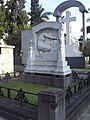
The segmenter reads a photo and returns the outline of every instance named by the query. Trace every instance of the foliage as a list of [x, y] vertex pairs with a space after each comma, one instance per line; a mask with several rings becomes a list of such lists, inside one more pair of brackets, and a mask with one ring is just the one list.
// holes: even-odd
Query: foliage
[[5, 9], [3, 5], [1, 6], [0, 7], [0, 40], [2, 38], [6, 29], [5, 16]]
[[[53, 13], [49, 12], [44, 13], [44, 7], [43, 9], [41, 4], [39, 7], [38, 0], [31, 0], [31, 12], [27, 13], [25, 9], [25, 5], [26, 1], [24, 0], [6, 0], [6, 4], [2, 4], [4, 3], [3, 0], [0, 0], [0, 39], [2, 38], [6, 41], [4, 42], [10, 45], [14, 45], [15, 47], [15, 55], [20, 55], [21, 49], [21, 31], [25, 29], [32, 29], [30, 28], [36, 25], [49, 19], [48, 16], [52, 14]], [[31, 26], [28, 22], [28, 20], [31, 21]], [[31, 18], [29, 19], [28, 15], [29, 14]]]
[[90, 56], [90, 39], [87, 39], [87, 44], [84, 50], [84, 55], [86, 56]]
[[9, 1], [7, 0], [5, 5], [3, 4], [1, 4], [0, 9], [0, 38], [3, 38], [7, 44], [14, 45], [15, 47], [15, 54], [18, 55], [20, 54], [21, 46], [21, 35], [20, 35], [22, 30], [27, 29], [31, 28], [30, 27], [30, 25], [28, 23], [28, 16], [25, 9], [25, 2], [27, 1], [23, 0], [11, 0]]
[[[90, 16], [88, 19], [87, 17], [87, 22], [90, 22]], [[88, 11], [90, 11], [90, 8], [88, 8]]]
[[39, 5], [38, 2], [40, 1], [37, 0], [31, 0], [31, 12], [29, 14], [31, 17], [30, 22], [31, 20], [31, 25], [36, 25], [37, 19], [39, 8], [38, 9]]
[[[36, 25], [42, 22], [44, 22], [48, 20], [49, 20], [49, 19], [48, 15], [52, 15], [52, 12], [45, 12], [44, 14], [45, 9], [41, 6], [43, 5], [38, 5], [40, 6], [36, 5], [34, 10], [33, 8], [32, 10], [32, 6], [31, 8], [31, 12], [27, 13], [29, 14], [31, 18], [28, 20], [31, 21], [31, 25]], [[32, 3], [31, 4], [33, 7]], [[37, 10], [36, 8], [37, 6]]]
[[45, 10], [42, 6], [41, 4], [39, 7], [38, 20], [37, 18], [38, 23], [44, 22], [48, 20], [49, 20], [49, 19], [48, 15], [52, 15], [52, 12], [46, 12], [44, 13]]
[[22, 30], [23, 27], [23, 30], [25, 25], [25, 28], [27, 24], [28, 26], [28, 16], [25, 9], [24, 10], [25, 6], [24, 3], [25, 5], [25, 0], [11, 0], [9, 1], [7, 0], [5, 5], [1, 4], [0, 9], [0, 26], [1, 24], [0, 28], [1, 27], [5, 30], [2, 30], [3, 32], [8, 34], [9, 35], [13, 34], [15, 32]]
[[21, 31], [17, 31], [19, 32], [15, 32], [6, 38], [6, 40], [7, 44], [15, 46], [15, 56], [19, 56], [21, 52]]
[[27, 1], [23, 0], [9, 0], [11, 1], [7, 1], [5, 6], [6, 8], [6, 13], [5, 11], [6, 16], [6, 19], [5, 19], [7, 23], [7, 33], [11, 35], [12, 34], [15, 32], [20, 31], [18, 30], [22, 30], [21, 29], [23, 25], [23, 24], [27, 24], [28, 22], [28, 17], [25, 10], [24, 11], [25, 6], [25, 2]]

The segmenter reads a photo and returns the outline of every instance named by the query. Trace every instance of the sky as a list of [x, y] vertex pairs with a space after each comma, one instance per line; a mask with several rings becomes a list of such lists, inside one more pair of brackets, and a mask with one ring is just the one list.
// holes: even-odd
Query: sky
[[[70, 8], [66, 10], [63, 14], [65, 16], [66, 11], [70, 11], [71, 13], [71, 17], [76, 17], [76, 21], [74, 21], [70, 22], [70, 26], [72, 30], [73, 36], [77, 38], [79, 38], [82, 33], [80, 31], [82, 27], [82, 15], [79, 10], [78, 8], [74, 7], [72, 8]], [[42, 4], [42, 7], [45, 8], [45, 12], [54, 12], [55, 8], [60, 4], [65, 1], [67, 0], [39, 0], [39, 4]], [[88, 10], [89, 7], [90, 9], [90, 0], [77, 0], [79, 1], [84, 5], [87, 10]], [[26, 0], [26, 10], [29, 11], [30, 11], [30, 1], [32, 0]], [[87, 18], [90, 17], [90, 13], [86, 13], [85, 16], [85, 24], [87, 27], [90, 23], [87, 23]], [[52, 16], [54, 15], [50, 16], [49, 17], [49, 21], [55, 21], [55, 17]]]

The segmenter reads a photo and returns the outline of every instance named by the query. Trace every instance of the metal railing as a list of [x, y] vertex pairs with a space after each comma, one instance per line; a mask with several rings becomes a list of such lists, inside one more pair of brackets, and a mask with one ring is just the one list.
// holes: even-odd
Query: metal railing
[[66, 103], [68, 103], [69, 104], [71, 100], [71, 98], [74, 98], [72, 97], [78, 94], [81, 94], [84, 90], [90, 86], [90, 81], [88, 77], [86, 80], [83, 80], [79, 79], [81, 80], [77, 83], [70, 86], [68, 86], [67, 90], [66, 88], [65, 100], [66, 98]]
[[31, 104], [32, 105], [37, 106], [37, 96], [38, 98], [37, 94], [23, 91], [21, 87], [19, 90], [18, 90], [10, 88], [0, 86], [0, 96], [4, 97], [14, 100], [21, 102], [20, 103], [21, 108], [23, 105], [23, 103]]
[[17, 72], [19, 71], [13, 71], [15, 72], [8, 73], [8, 72], [4, 74], [0, 74], [0, 80], [2, 81], [6, 80], [7, 82], [11, 79], [21, 77], [22, 79], [23, 73], [22, 71]]

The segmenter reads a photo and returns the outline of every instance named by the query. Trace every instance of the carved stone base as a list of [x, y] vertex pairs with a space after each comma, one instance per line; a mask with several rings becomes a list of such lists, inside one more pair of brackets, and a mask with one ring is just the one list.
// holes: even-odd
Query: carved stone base
[[70, 66], [67, 65], [67, 61], [61, 61], [57, 62], [53, 61], [55, 62], [50, 62], [46, 61], [46, 62], [41, 61], [37, 62], [39, 61], [35, 61], [29, 62], [28, 60], [28, 63], [24, 71], [26, 73], [33, 73], [31, 74], [36, 73], [37, 73], [41, 74], [39, 73], [44, 74], [59, 75], [63, 75], [61, 76], [71, 74]]
[[46, 74], [42, 74], [36, 73], [38, 74], [33, 73], [35, 74], [25, 73], [24, 76], [24, 81], [26, 82], [33, 83], [42, 84], [50, 86], [56, 86], [54, 87], [64, 88], [69, 85], [70, 85], [71, 81], [71, 74], [69, 74], [65, 76], [61, 75], [56, 75]]

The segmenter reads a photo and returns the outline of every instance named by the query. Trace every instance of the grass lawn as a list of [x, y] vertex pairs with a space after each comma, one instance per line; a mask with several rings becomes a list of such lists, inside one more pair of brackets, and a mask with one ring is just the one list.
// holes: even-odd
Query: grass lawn
[[0, 85], [1, 86], [12, 88], [19, 90], [21, 87], [23, 91], [30, 92], [37, 93], [46, 88], [47, 88], [47, 86], [39, 84], [36, 84], [26, 83], [22, 81], [19, 80], [15, 81], [14, 81], [2, 83]]
[[[37, 93], [47, 88], [47, 86], [39, 84], [36, 84], [26, 83], [22, 81], [18, 80], [17, 81], [5, 82], [0, 84], [0, 86], [4, 87], [11, 88], [18, 90], [19, 90], [21, 87], [23, 91], [32, 93], [39, 94]], [[33, 104], [37, 104], [37, 98], [38, 100], [37, 96], [28, 94], [26, 92], [25, 96], [27, 97], [28, 101], [29, 102]], [[11, 98], [15, 98], [16, 94], [17, 96], [17, 91], [10, 90]], [[2, 90], [4, 94], [4, 96], [7, 96], [7, 89], [2, 88]]]
[[71, 70], [90, 70], [90, 68], [73, 68], [75, 69], [72, 68]]

